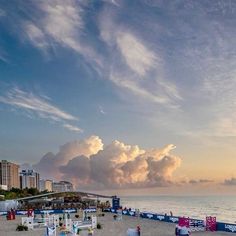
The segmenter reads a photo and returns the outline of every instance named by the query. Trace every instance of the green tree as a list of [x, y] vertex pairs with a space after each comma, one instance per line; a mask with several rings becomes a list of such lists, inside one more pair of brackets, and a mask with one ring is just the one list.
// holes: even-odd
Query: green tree
[[33, 196], [39, 194], [39, 193], [38, 189], [34, 188], [29, 188], [28, 190], [28, 194], [33, 195]]

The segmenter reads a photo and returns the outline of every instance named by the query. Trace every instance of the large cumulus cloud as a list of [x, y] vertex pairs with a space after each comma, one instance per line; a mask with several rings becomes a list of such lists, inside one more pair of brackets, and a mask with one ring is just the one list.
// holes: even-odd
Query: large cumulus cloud
[[43, 156], [39, 162], [33, 166], [34, 169], [40, 172], [41, 176], [43, 176], [46, 178], [53, 178], [58, 180], [61, 179], [62, 173], [60, 170], [60, 166], [66, 165], [70, 162], [69, 161], [78, 156], [82, 155], [89, 156], [93, 154], [96, 154], [98, 151], [103, 149], [103, 144], [101, 139], [97, 136], [92, 136], [88, 138], [83, 140], [78, 140], [67, 143], [61, 146], [59, 151], [55, 156], [54, 154], [50, 152]]
[[77, 187], [95, 189], [128, 188], [165, 186], [172, 184], [172, 173], [181, 165], [181, 159], [178, 157], [170, 154], [171, 150], [175, 148], [173, 144], [168, 145], [162, 149], [156, 149], [145, 150], [136, 145], [132, 146], [128, 145], [116, 140], [104, 147], [101, 139], [96, 136], [92, 136], [87, 139], [68, 143], [60, 147], [60, 151], [55, 155], [51, 153], [46, 154], [35, 166], [41, 173], [43, 172], [59, 179], [68, 180], [74, 183]]

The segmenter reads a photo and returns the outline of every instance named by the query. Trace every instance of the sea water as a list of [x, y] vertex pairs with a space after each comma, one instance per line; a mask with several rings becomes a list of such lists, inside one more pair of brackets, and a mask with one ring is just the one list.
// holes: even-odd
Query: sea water
[[141, 211], [145, 211], [157, 213], [162, 214], [166, 214], [170, 215], [170, 211], [176, 216], [186, 216], [192, 218], [203, 219], [207, 216], [216, 216], [218, 222], [236, 223], [236, 196], [130, 196], [128, 197], [121, 197], [121, 205], [124, 207], [139, 209]]

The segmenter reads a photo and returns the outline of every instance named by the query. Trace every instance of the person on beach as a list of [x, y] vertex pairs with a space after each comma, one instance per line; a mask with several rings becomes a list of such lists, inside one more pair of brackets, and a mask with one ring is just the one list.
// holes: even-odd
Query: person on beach
[[189, 229], [185, 226], [184, 226], [180, 228], [179, 232], [179, 236], [189, 236], [190, 234], [190, 233]]
[[141, 228], [138, 224], [137, 229], [137, 235], [140, 236], [141, 234]]
[[175, 235], [178, 236], [179, 236], [179, 232], [180, 230], [179, 225], [176, 225], [175, 230]]

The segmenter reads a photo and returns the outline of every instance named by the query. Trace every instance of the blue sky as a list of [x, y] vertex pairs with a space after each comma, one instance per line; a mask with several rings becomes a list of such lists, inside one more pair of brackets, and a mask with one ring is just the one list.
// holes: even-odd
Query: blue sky
[[[235, 155], [236, 115], [235, 111], [236, 85], [236, 49], [235, 45], [236, 29], [236, 2], [231, 0], [217, 1], [157, 1], [152, 0], [134, 1], [110, 0], [98, 1], [13, 1], [0, 0], [0, 145], [1, 159], [6, 159], [35, 163], [48, 151], [57, 152], [58, 146], [73, 140], [84, 139], [92, 135], [100, 136], [105, 144], [117, 140], [144, 148], [161, 147], [171, 143], [178, 146], [174, 153], [182, 157], [181, 167], [175, 172], [180, 176], [183, 171], [192, 178], [199, 178], [200, 163], [206, 163], [202, 170], [204, 178], [217, 179], [234, 178]], [[212, 169], [212, 162], [219, 163]]]

